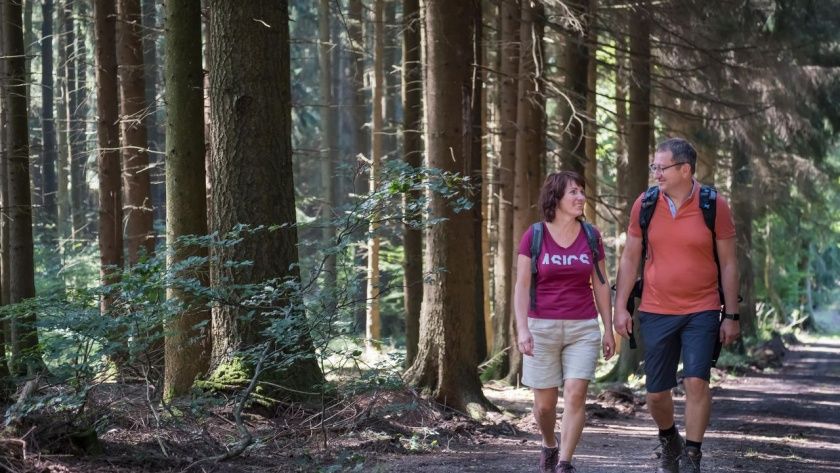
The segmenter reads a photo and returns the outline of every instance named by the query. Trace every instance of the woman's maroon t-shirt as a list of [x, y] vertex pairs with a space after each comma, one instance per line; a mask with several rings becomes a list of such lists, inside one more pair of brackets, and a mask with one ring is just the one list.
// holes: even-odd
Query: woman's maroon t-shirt
[[[543, 239], [537, 266], [536, 310], [529, 308], [528, 317], [548, 319], [578, 320], [595, 318], [597, 314], [591, 284], [591, 276], [594, 268], [592, 258], [592, 253], [588, 245], [585, 233], [581, 227], [577, 237], [568, 248], [564, 248], [555, 242], [544, 223], [543, 224]], [[522, 237], [519, 247], [519, 254], [530, 258], [530, 247], [533, 233], [531, 225]], [[600, 260], [604, 260], [604, 252], [600, 234], [596, 229]]]

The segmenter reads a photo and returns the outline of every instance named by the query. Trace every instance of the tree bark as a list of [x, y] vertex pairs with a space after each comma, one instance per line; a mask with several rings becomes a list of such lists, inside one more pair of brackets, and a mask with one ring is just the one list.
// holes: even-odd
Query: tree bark
[[[367, 194], [369, 183], [369, 175], [364, 170], [363, 160], [358, 159], [359, 155], [369, 157], [370, 140], [367, 134], [365, 126], [367, 121], [367, 99], [365, 89], [365, 40], [363, 32], [364, 21], [362, 0], [349, 0], [348, 7], [349, 24], [347, 28], [350, 42], [350, 61], [352, 65], [352, 76], [353, 92], [350, 105], [352, 134], [351, 147], [353, 151], [353, 192], [359, 195]], [[355, 324], [359, 333], [365, 328], [367, 311], [367, 304], [357, 304], [355, 315]], [[368, 283], [366, 276], [358, 279], [356, 300], [365, 300], [367, 295], [367, 287]], [[355, 256], [355, 264], [359, 267], [367, 267], [367, 253], [358, 247]]]
[[401, 49], [398, 42], [396, 15], [396, 7], [398, 0], [385, 1], [383, 8], [383, 22], [384, 31], [383, 35], [384, 47], [383, 55], [384, 87], [384, 116], [383, 155], [386, 159], [396, 155], [398, 151], [397, 126], [400, 113], [400, 98], [398, 94], [400, 87], [400, 78], [397, 71], [401, 60]]
[[[299, 279], [294, 188], [292, 169], [290, 72], [288, 6], [286, 0], [256, 0], [240, 3], [223, 0], [210, 0], [210, 35], [212, 42], [210, 53], [211, 142], [212, 146], [211, 187], [212, 231], [224, 236], [238, 224], [259, 225], [284, 225], [277, 231], [246, 236], [240, 244], [214, 250], [214, 261], [254, 261], [249, 268], [233, 268], [215, 264], [211, 268], [211, 284], [258, 283], [276, 278]], [[264, 314], [257, 313], [251, 321], [237, 307], [221, 306], [214, 310], [212, 318], [213, 345], [211, 367], [221, 367], [236, 357], [241, 350], [251, 348], [264, 339], [262, 332], [269, 322]], [[298, 339], [290, 343], [299, 351], [293, 363], [278, 374], [283, 386], [300, 391], [309, 391], [323, 381], [309, 338], [301, 334], [304, 314], [297, 307], [287, 315]]]
[[332, 221], [334, 213], [335, 197], [333, 186], [338, 149], [336, 108], [333, 100], [332, 87], [332, 61], [331, 54], [333, 46], [330, 36], [330, 0], [319, 0], [319, 79], [321, 106], [321, 124], [324, 131], [322, 144], [320, 169], [321, 185], [323, 195], [321, 204], [322, 246], [328, 253], [325, 257], [323, 271], [323, 291], [326, 295], [325, 306], [328, 312], [333, 312], [335, 308], [337, 275], [336, 270], [336, 254], [330, 254], [328, 249], [335, 246], [336, 229]]
[[[545, 101], [541, 74], [542, 70], [542, 49], [543, 23], [542, 12], [537, 3], [531, 0], [524, 0], [522, 6], [520, 30], [519, 88], [517, 113], [516, 156], [514, 178], [513, 209], [513, 237], [515, 245], [533, 221], [539, 219], [537, 201], [541, 184], [539, 163], [543, 160], [545, 149], [544, 119]], [[517, 384], [521, 372], [522, 354], [513, 348], [510, 352], [510, 364], [506, 379], [510, 384]], [[515, 321], [512, 316], [510, 323], [510, 347], [516, 347]], [[511, 281], [516, 281], [516, 252], [512, 252], [511, 267]], [[515, 284], [511, 284], [511, 301]]]
[[588, 120], [586, 115], [587, 97], [587, 81], [589, 57], [588, 36], [590, 27], [589, 8], [589, 0], [571, 0], [566, 3], [572, 15], [581, 22], [582, 30], [567, 28], [564, 36], [565, 40], [563, 63], [565, 75], [565, 88], [569, 101], [566, 105], [569, 110], [568, 116], [564, 118], [568, 124], [567, 133], [563, 138], [562, 163], [562, 169], [576, 172], [582, 176], [585, 174], [586, 158], [585, 132]]
[[[100, 255], [100, 276], [103, 286], [118, 281], [120, 269], [123, 264], [123, 237], [122, 228], [123, 216], [121, 182], [121, 164], [119, 148], [119, 107], [116, 44], [116, 23], [114, 3], [110, 0], [94, 0], [95, 57], [97, 104], [97, 138], [98, 146], [97, 161], [99, 184], [98, 240]], [[108, 297], [101, 300], [101, 312], [106, 313], [110, 310], [111, 301]]]
[[[32, 212], [30, 188], [29, 163], [28, 109], [26, 91], [25, 51], [23, 37], [23, 14], [20, 2], [7, 1], [2, 4], [4, 25], [3, 31], [4, 53], [6, 60], [6, 91], [8, 95], [7, 124], [9, 141], [7, 145], [8, 184], [9, 248], [10, 274], [14, 275], [9, 282], [10, 288], [9, 301], [12, 305], [35, 296], [33, 235], [32, 230]], [[36, 313], [30, 312], [15, 319], [13, 326], [13, 337], [17, 338], [20, 350], [20, 358], [14, 360], [16, 365], [13, 370], [17, 373], [31, 375], [44, 370], [36, 322]]]
[[[6, 83], [6, 60], [0, 60], [0, 208], [8, 208], [8, 146], [9, 142], [8, 127], [8, 97]], [[5, 319], [0, 322], [0, 345], [0, 381], [4, 382], [10, 375], [9, 368], [19, 353], [19, 349], [12, 335], [12, 321]], [[9, 303], [9, 282], [10, 278], [9, 265], [8, 216], [0, 214], [0, 305], [5, 305]], [[5, 38], [6, 23], [5, 18], [5, 9], [0, 6], [0, 38]], [[0, 46], [0, 55], [5, 55], [6, 51], [4, 46]], [[7, 348], [11, 356], [10, 360], [6, 358]]]
[[[201, 0], [168, 0], [165, 5], [165, 62], [164, 69], [166, 82], [165, 101], [168, 106], [166, 126], [166, 154], [167, 158], [166, 191], [168, 198], [166, 207], [167, 243], [170, 249], [168, 265], [172, 266], [190, 257], [207, 255], [207, 248], [178, 244], [178, 238], [187, 235], [207, 235], [207, 218], [205, 192], [205, 150], [203, 112], [203, 82], [201, 36]], [[165, 351], [164, 395], [170, 397], [188, 394], [196, 377], [208, 371], [210, 350], [209, 326], [196, 328], [197, 324], [208, 323], [211, 317], [205, 301], [198, 300], [183, 291], [169, 289], [166, 297], [179, 301], [183, 306], [182, 312], [170, 321], [166, 330]], [[207, 285], [206, 271], [196, 268], [191, 274], [179, 275], [185, 277], [197, 277], [202, 285]]]
[[473, 0], [475, 4], [473, 18], [471, 58], [468, 79], [463, 86], [470, 94], [469, 108], [465, 114], [464, 129], [468, 131], [465, 136], [464, 148], [467, 152], [468, 171], [474, 188], [471, 198], [472, 202], [471, 212], [473, 221], [473, 234], [472, 243], [476, 262], [474, 266], [475, 276], [475, 329], [477, 358], [484, 361], [488, 354], [485, 335], [484, 288], [484, 276], [485, 270], [483, 252], [483, 243], [485, 236], [482, 199], [484, 183], [482, 172], [485, 155], [482, 148], [483, 131], [482, 124], [482, 112], [483, 108], [482, 93], [484, 79], [482, 69], [483, 61], [482, 54], [483, 42], [482, 13], [480, 0]]
[[[516, 160], [517, 113], [519, 82], [519, 34], [521, 19], [521, 8], [518, 0], [502, 1], [500, 7], [501, 25], [499, 105], [499, 126], [500, 142], [498, 178], [499, 209], [498, 224], [498, 239], [494, 270], [495, 303], [494, 318], [494, 338], [492, 354], [495, 355], [510, 346], [512, 278], [516, 240], [520, 235], [514, 235], [513, 218], [514, 180]], [[507, 373], [509, 369], [508, 357], [504, 357], [497, 374]]]
[[[43, 134], [42, 174], [43, 196], [43, 220], [45, 225], [44, 238], [48, 245], [55, 245], [57, 219], [58, 215], [56, 199], [57, 185], [56, 165], [57, 161], [57, 140], [54, 107], [53, 31], [53, 23], [54, 7], [53, 0], [44, 0], [42, 6], [42, 28], [41, 47], [42, 69], [41, 79], [42, 103], [42, 115], [41, 119]], [[53, 252], [49, 254], [58, 254]]]
[[87, 86], [87, 76], [86, 25], [88, 14], [87, 3], [83, 1], [74, 1], [73, 5], [76, 9], [76, 15], [77, 21], [73, 22], [72, 28], [77, 29], [71, 39], [75, 42], [73, 59], [75, 75], [75, 89], [70, 101], [72, 108], [70, 115], [71, 133], [71, 153], [70, 166], [73, 233], [78, 236], [80, 232], [86, 235], [91, 233], [87, 226], [88, 192], [89, 187], [86, 180], [86, 171], [88, 154], [86, 132], [86, 125], [89, 112]]
[[70, 187], [70, 161], [71, 151], [69, 143], [70, 126], [68, 118], [69, 96], [71, 85], [67, 75], [67, 64], [72, 52], [66, 31], [66, 19], [70, 12], [61, 4], [57, 9], [58, 25], [61, 33], [58, 38], [58, 78], [56, 86], [58, 93], [58, 101], [57, 110], [58, 122], [57, 126], [58, 138], [57, 189], [56, 195], [57, 201], [57, 232], [61, 240], [69, 239], [72, 235], [72, 217]]
[[[375, 0], [374, 7], [374, 66], [372, 136], [372, 149], [369, 187], [371, 191], [375, 191], [379, 186], [379, 175], [383, 149], [383, 113], [384, 81], [383, 71], [384, 59], [384, 41], [383, 0]], [[370, 233], [367, 256], [368, 260], [368, 267], [366, 331], [365, 336], [368, 348], [373, 348], [381, 336], [380, 291], [379, 253], [380, 240], [377, 233], [379, 225], [374, 222], [378, 218], [374, 215], [369, 229]]]
[[597, 0], [588, 0], [588, 18], [586, 18], [587, 68], [585, 127], [584, 139], [585, 149], [585, 179], [586, 195], [585, 216], [588, 221], [597, 224], [597, 203], [600, 198], [598, 192], [597, 165], [597, 98], [597, 35], [596, 22]]
[[739, 294], [743, 296], [743, 300], [740, 304], [739, 310], [741, 317], [741, 330], [744, 336], [751, 336], [756, 334], [756, 326], [754, 272], [752, 264], [752, 232], [753, 212], [752, 203], [754, 199], [752, 179], [753, 178], [752, 167], [746, 144], [740, 140], [735, 140], [731, 164], [732, 182], [732, 196], [731, 203], [736, 229], [738, 266], [740, 278]]
[[[471, 251], [464, 251], [456, 236], [471, 234], [472, 218], [467, 212], [456, 213], [443, 197], [437, 194], [430, 194], [430, 217], [447, 219], [426, 229], [425, 266], [429, 268], [446, 268], [441, 272], [437, 272], [424, 288], [424, 297], [420, 323], [420, 344], [417, 357], [405, 375], [407, 381], [427, 392], [438, 402], [474, 416], [480, 416], [489, 403], [482, 393], [477, 371], [474, 285], [480, 283], [474, 279], [475, 254]], [[474, 2], [447, 2], [440, 0], [431, 0], [426, 3], [427, 61], [428, 68], [426, 102], [429, 108], [427, 127], [427, 154], [430, 166], [441, 170], [464, 173], [468, 171], [468, 149], [464, 148], [465, 123], [469, 123], [469, 103], [471, 91], [464, 87], [472, 70], [469, 60], [473, 46]]]
[[145, 122], [146, 108], [140, 0], [118, 0], [117, 49], [121, 115], [120, 119], [122, 143], [124, 200], [125, 234], [128, 265], [133, 265], [137, 263], [142, 252], [148, 255], [153, 254], [155, 243], [149, 167], [147, 130]]
[[[632, 204], [637, 196], [644, 192], [648, 183], [648, 175], [649, 153], [651, 145], [651, 116], [650, 107], [651, 63], [650, 34], [651, 30], [650, 5], [645, 1], [636, 7], [629, 16], [631, 78], [629, 88], [630, 109], [628, 127], [628, 163], [627, 188], [628, 204], [625, 208], [624, 220], [629, 222], [629, 216]], [[637, 329], [635, 334], [640, 346], [637, 350], [630, 350], [627, 339], [622, 339], [619, 357], [616, 368], [610, 376], [617, 381], [624, 381], [639, 368], [643, 353], [641, 334]]]
[[67, 160], [67, 173], [70, 188], [69, 197], [70, 203], [69, 208], [71, 220], [71, 238], [80, 238], [80, 233], [86, 223], [84, 208], [84, 162], [86, 158], [84, 154], [85, 127], [84, 123], [86, 106], [82, 101], [85, 97], [83, 90], [85, 86], [84, 81], [84, 62], [79, 59], [79, 54], [84, 52], [84, 41], [77, 41], [75, 16], [73, 10], [75, 2], [65, 1], [63, 10], [63, 33], [65, 44], [65, 56], [64, 60], [66, 97], [66, 126], [68, 153]]
[[[475, 253], [463, 250], [463, 246], [451, 235], [469, 235], [472, 231], [472, 217], [466, 212], [456, 213], [441, 195], [430, 193], [430, 218], [447, 218], [426, 230], [426, 253], [425, 266], [429, 268], [447, 268], [442, 272], [436, 272], [432, 280], [424, 287], [422, 312], [420, 319], [420, 345], [416, 359], [405, 375], [406, 380], [431, 394], [437, 402], [475, 416], [481, 415], [489, 403], [482, 392], [477, 369], [475, 326], [475, 283]], [[463, 126], [470, 123], [469, 103], [472, 93], [465, 85], [470, 83], [475, 6], [473, 2], [445, 2], [441, 0], [432, 0], [426, 3], [427, 58], [428, 70], [426, 101], [428, 108], [427, 149], [430, 166], [446, 171], [465, 173], [470, 170], [463, 138], [470, 131]]]
[[[422, 128], [423, 107], [422, 100], [422, 66], [420, 33], [421, 25], [419, 0], [403, 0], [403, 64], [402, 85], [404, 118], [403, 131], [403, 156], [406, 163], [416, 168], [421, 166], [423, 157]], [[422, 237], [421, 230], [411, 225], [403, 225], [404, 268], [404, 297], [406, 324], [406, 362], [409, 367], [416, 357], [419, 340], [419, 325], [421, 305], [423, 296]], [[406, 209], [423, 197], [419, 192], [413, 192], [406, 195], [404, 205]], [[408, 217], [413, 220], [421, 218], [421, 214], [412, 214]]]

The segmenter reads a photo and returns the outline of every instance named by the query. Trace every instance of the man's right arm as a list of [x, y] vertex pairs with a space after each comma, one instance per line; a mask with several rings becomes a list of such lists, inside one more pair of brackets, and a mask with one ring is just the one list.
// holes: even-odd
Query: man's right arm
[[642, 250], [642, 238], [632, 236], [628, 233], [626, 239], [626, 243], [620, 261], [616, 284], [616, 298], [614, 306], [614, 311], [615, 315], [613, 321], [614, 327], [617, 333], [623, 337], [627, 338], [632, 330], [632, 315], [627, 311], [626, 306], [629, 297], [634, 285], [637, 276]]

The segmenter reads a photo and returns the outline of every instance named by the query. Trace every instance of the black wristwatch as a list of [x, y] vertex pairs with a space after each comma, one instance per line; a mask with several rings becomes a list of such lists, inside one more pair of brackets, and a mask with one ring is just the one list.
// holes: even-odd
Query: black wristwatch
[[723, 315], [724, 318], [736, 321], [739, 321], [740, 317], [741, 316], [737, 313], [731, 314], [733, 313], [728, 313], [724, 312]]

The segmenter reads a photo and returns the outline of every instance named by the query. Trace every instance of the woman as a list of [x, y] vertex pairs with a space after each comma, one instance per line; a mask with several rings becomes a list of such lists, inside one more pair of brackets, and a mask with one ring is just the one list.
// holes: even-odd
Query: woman
[[[603, 245], [599, 233], [592, 227], [597, 238], [598, 262], [594, 260], [583, 226], [582, 218], [585, 200], [583, 178], [577, 173], [565, 171], [548, 175], [542, 188], [539, 202], [542, 215], [542, 241], [537, 262], [535, 301], [531, 301], [531, 248], [533, 226], [523, 235], [519, 248], [514, 302], [517, 330], [518, 349], [524, 354], [522, 383], [532, 388], [534, 395], [534, 415], [543, 439], [539, 471], [563, 473], [576, 472], [570, 461], [582, 433], [585, 417], [585, 402], [589, 380], [593, 380], [600, 344], [607, 360], [614, 354], [615, 342], [612, 330], [606, 330], [602, 340], [597, 318], [599, 312], [605, 327], [612, 327], [609, 281], [598, 277], [595, 264], [605, 276]], [[559, 386], [563, 386], [564, 407], [560, 437], [554, 435]]]

